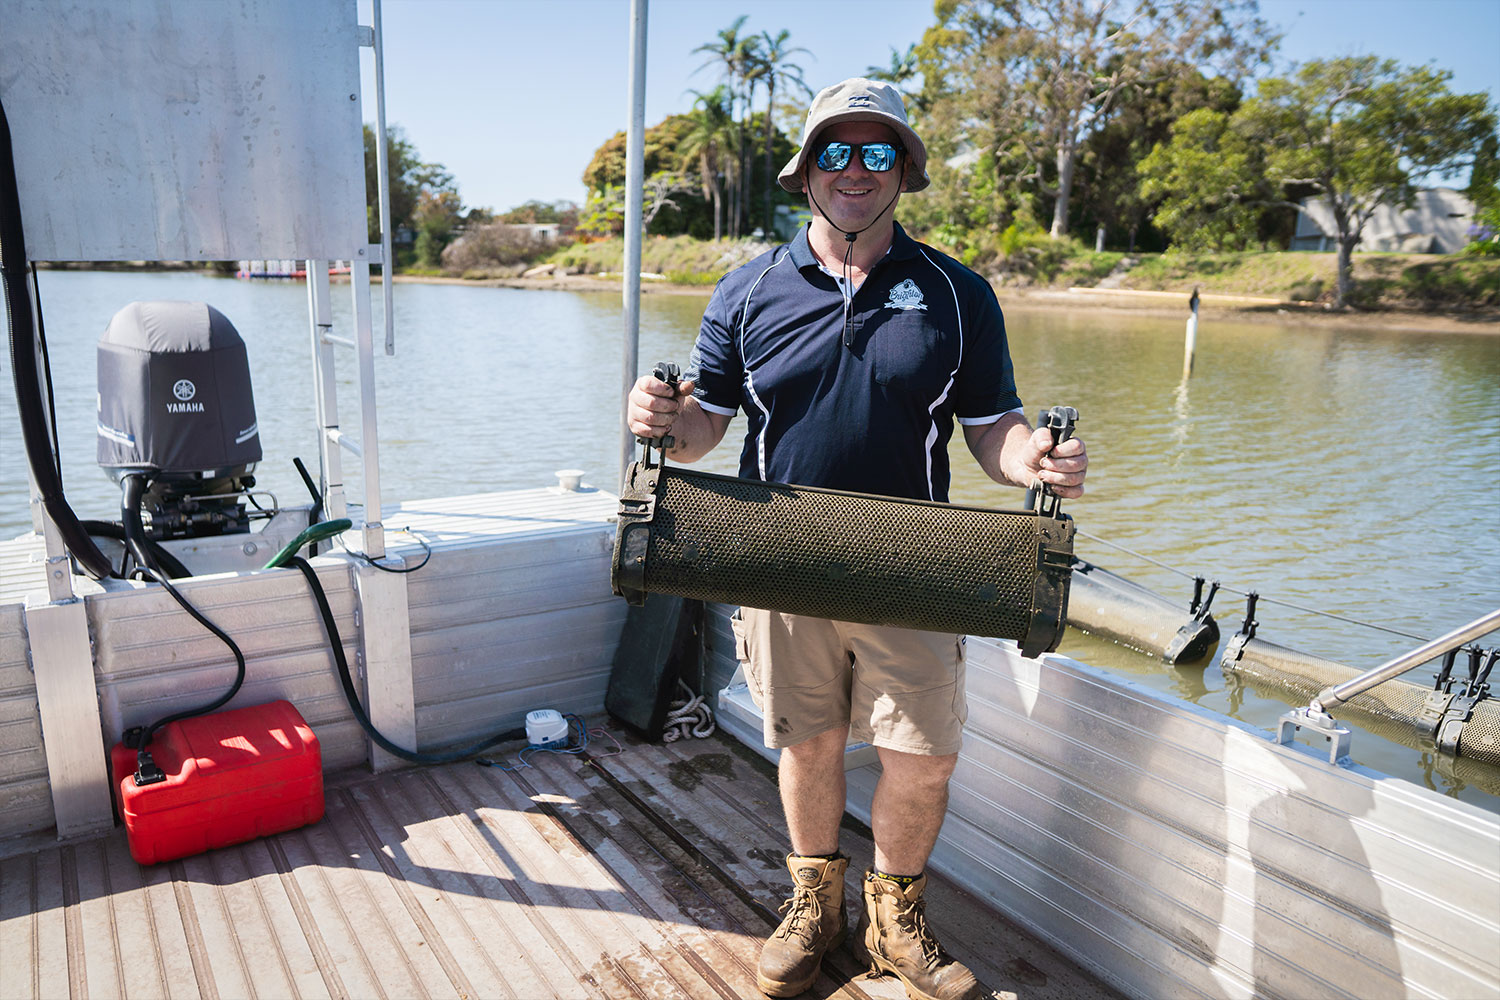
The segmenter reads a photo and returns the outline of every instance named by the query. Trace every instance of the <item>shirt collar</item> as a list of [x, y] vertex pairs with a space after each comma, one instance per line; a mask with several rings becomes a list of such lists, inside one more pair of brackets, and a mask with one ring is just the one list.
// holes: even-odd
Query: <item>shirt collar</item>
[[[818, 267], [818, 262], [811, 250], [808, 237], [810, 223], [801, 227], [789, 246], [789, 252], [794, 264], [800, 269], [807, 267]], [[886, 256], [899, 260], [914, 258], [918, 252], [918, 244], [905, 233], [899, 222], [894, 222], [893, 242]]]

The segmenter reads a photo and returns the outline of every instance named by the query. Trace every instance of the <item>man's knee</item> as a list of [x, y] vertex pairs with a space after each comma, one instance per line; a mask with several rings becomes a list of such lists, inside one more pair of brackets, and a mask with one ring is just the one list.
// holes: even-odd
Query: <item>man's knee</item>
[[841, 760], [848, 738], [848, 726], [843, 726], [824, 731], [792, 745], [782, 748], [781, 753], [798, 763], [820, 761], [836, 756]]
[[884, 747], [876, 747], [884, 774], [900, 782], [903, 786], [939, 789], [946, 786], [955, 769], [958, 758], [958, 754], [938, 755], [913, 754]]

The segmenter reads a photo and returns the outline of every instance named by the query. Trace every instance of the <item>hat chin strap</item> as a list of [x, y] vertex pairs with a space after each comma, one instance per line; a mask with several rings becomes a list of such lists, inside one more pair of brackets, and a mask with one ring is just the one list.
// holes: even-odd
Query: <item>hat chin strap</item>
[[858, 230], [848, 231], [834, 223], [829, 215], [816, 200], [810, 183], [804, 180], [804, 185], [810, 201], [827, 223], [842, 234], [846, 242], [846, 251], [843, 262], [843, 284], [845, 299], [845, 310], [843, 340], [845, 347], [853, 349], [852, 301], [853, 297], [852, 280], [852, 254], [857, 236], [875, 225], [894, 204], [902, 192], [901, 189], [904, 185], [904, 166], [903, 178], [892, 198], [870, 223]]

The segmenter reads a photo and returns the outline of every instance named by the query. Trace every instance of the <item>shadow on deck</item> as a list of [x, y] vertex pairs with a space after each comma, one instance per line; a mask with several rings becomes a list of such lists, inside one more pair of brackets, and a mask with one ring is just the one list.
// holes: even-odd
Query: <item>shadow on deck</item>
[[[98, 839], [28, 850], [15, 843], [0, 868], [0, 997], [269, 997], [758, 998], [755, 970], [761, 942], [779, 920], [776, 910], [788, 889], [781, 854], [787, 841], [771, 767], [727, 737], [650, 746], [614, 734], [625, 746], [616, 756], [610, 739], [596, 738], [588, 755], [528, 753], [528, 766], [507, 770], [465, 763], [382, 774], [345, 773], [328, 780], [326, 819], [310, 827], [147, 869], [130, 859], [122, 829]], [[933, 877], [929, 915], [945, 945], [999, 996], [1036, 1000], [1116, 995], [953, 885]], [[905, 995], [893, 979], [869, 979], [849, 951], [832, 954], [808, 997], [895, 998]], [[849, 819], [843, 847], [851, 856], [851, 924], [857, 911], [858, 878], [873, 854], [867, 829]]]

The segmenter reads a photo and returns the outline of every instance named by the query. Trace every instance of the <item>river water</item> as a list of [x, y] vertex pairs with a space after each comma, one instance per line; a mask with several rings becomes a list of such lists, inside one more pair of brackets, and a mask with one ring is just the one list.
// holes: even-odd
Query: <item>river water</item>
[[[1030, 310], [1010, 305], [1006, 316], [1020, 391], [1030, 413], [1056, 403], [1076, 406], [1092, 463], [1086, 497], [1065, 505], [1079, 526], [1078, 554], [1187, 604], [1193, 574], [1220, 580], [1227, 588], [1429, 638], [1500, 606], [1500, 337], [1231, 322], [1208, 313], [1199, 328], [1196, 373], [1182, 383], [1183, 322], [1089, 309]], [[582, 468], [587, 482], [613, 490], [618, 471], [622, 325], [619, 295], [401, 283], [395, 290], [397, 356], [377, 358], [382, 493], [389, 501], [552, 484], [556, 469]], [[317, 468], [306, 288], [295, 282], [249, 282], [193, 274], [48, 271], [40, 279], [68, 498], [81, 517], [117, 518], [119, 493], [94, 464], [95, 343], [113, 312], [134, 299], [207, 300], [233, 320], [248, 344], [264, 458], [257, 472], [260, 485], [292, 505], [308, 499], [290, 458]], [[1287, 705], [1223, 678], [1216, 665], [1175, 668], [1071, 631], [1061, 651], [1270, 730]], [[1264, 602], [1257, 611], [1260, 637], [1366, 669], [1420, 644], [1412, 639]], [[1357, 730], [1353, 756], [1363, 763], [1500, 812], [1500, 776], [1434, 766], [1430, 754]], [[641, 307], [640, 362], [687, 359], [705, 298], [694, 295], [645, 295]], [[10, 390], [0, 413], [0, 538], [28, 530], [25, 464]], [[988, 482], [959, 442], [954, 448], [954, 502], [1018, 506], [1020, 493]], [[340, 366], [342, 424], [358, 433], [352, 356]], [[1226, 639], [1240, 624], [1244, 599], [1226, 591], [1214, 603]], [[700, 467], [732, 474], [737, 466], [737, 429]], [[334, 286], [335, 332], [351, 336], [348, 286]], [[357, 467], [349, 462], [349, 497], [359, 499]], [[1094, 539], [1149, 556], [1164, 568]], [[1430, 669], [1407, 675], [1425, 684]]]

